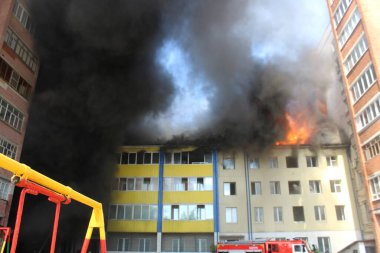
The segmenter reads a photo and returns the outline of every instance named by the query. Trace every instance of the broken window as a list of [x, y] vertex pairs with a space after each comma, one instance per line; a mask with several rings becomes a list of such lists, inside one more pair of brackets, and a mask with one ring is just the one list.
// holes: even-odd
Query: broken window
[[287, 168], [298, 168], [298, 157], [292, 156], [287, 156], [286, 159], [286, 164]]
[[302, 206], [295, 206], [294, 205], [293, 210], [294, 221], [299, 222], [305, 221], [304, 212], [304, 210]]
[[234, 159], [233, 155], [229, 154], [225, 154], [223, 158], [223, 169], [227, 170], [230, 169], [235, 169], [235, 166]]
[[301, 194], [301, 185], [300, 181], [290, 181], [288, 182], [289, 190], [289, 194]]
[[260, 166], [259, 159], [257, 158], [253, 158], [249, 160], [249, 168], [252, 169], [256, 169], [260, 168]]

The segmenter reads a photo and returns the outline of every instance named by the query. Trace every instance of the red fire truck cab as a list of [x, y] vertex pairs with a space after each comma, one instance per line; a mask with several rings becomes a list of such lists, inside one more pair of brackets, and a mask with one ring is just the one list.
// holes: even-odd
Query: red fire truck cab
[[286, 240], [277, 240], [263, 239], [265, 240], [245, 241], [222, 241], [217, 244], [217, 253], [312, 253], [309, 246], [307, 242], [298, 239]]

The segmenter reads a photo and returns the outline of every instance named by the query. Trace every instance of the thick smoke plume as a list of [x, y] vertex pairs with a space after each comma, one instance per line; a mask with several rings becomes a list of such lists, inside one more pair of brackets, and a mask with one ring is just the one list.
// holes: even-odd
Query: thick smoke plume
[[[148, 144], [167, 141], [219, 146], [253, 145], [267, 147], [283, 136], [286, 129], [285, 112], [309, 107], [311, 120], [326, 121], [326, 115], [321, 115], [315, 103], [335, 81], [333, 61], [312, 52], [310, 46], [311, 39], [304, 37], [306, 29], [302, 24], [313, 21], [308, 1], [294, 3], [290, 0], [278, 7], [278, 1], [219, 0], [165, 1], [131, 0], [33, 0], [32, 12], [36, 26], [35, 43], [41, 65], [37, 88], [32, 104], [22, 160], [41, 172], [87, 195], [105, 203], [106, 210], [110, 182], [114, 168], [114, 153], [120, 144]], [[186, 89], [197, 90], [189, 108], [203, 100], [208, 100], [203, 111], [189, 112], [193, 115], [178, 115], [179, 111], [189, 111], [187, 107], [173, 109], [172, 103], [181, 92], [181, 88], [165, 66], [167, 60], [161, 52], [166, 45], [174, 45], [184, 54], [189, 71], [187, 77], [191, 84]], [[188, 119], [187, 127], [173, 124], [174, 118]], [[61, 242], [70, 241], [73, 229], [61, 235]], [[50, 224], [39, 223], [40, 230], [47, 231]], [[299, 12], [297, 8], [304, 8], [306, 15], [293, 15]], [[80, 220], [84, 211], [74, 216]], [[41, 247], [41, 242], [36, 239], [36, 247]], [[65, 249], [61, 247], [62, 252], [70, 252], [71, 248]]]

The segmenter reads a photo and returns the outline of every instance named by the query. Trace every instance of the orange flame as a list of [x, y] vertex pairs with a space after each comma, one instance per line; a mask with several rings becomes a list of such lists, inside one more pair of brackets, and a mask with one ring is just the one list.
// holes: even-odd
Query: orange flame
[[313, 131], [313, 127], [312, 127], [310, 122], [307, 118], [305, 114], [306, 114], [306, 112], [301, 114], [297, 117], [293, 117], [288, 113], [287, 112], [285, 116], [288, 123], [288, 129], [285, 140], [278, 141], [277, 140], [276, 145], [286, 145], [303, 144], [307, 144], [310, 140], [311, 135], [312, 137]]

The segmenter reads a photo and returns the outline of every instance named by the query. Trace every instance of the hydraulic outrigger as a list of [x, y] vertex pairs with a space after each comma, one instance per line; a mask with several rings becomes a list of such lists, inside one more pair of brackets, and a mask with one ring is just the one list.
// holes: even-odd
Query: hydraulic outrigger
[[[88, 248], [94, 227], [99, 229], [100, 243], [100, 247], [101, 253], [106, 253], [106, 243], [103, 211], [102, 204], [88, 197], [77, 192], [71, 188], [63, 185], [56, 181], [32, 169], [26, 165], [0, 154], [0, 168], [2, 168], [13, 173], [12, 181], [17, 186], [23, 188], [20, 196], [16, 219], [11, 248], [11, 253], [15, 253], [17, 245], [18, 237], [21, 221], [25, 196], [27, 194], [31, 194], [36, 195], [41, 194], [47, 196], [48, 200], [56, 204], [56, 208], [50, 252], [50, 253], [54, 253], [58, 226], [58, 222], [61, 204], [69, 204], [71, 200], [75, 200], [83, 204], [93, 208], [88, 228], [86, 233], [84, 242], [82, 246], [81, 253], [87, 253]], [[9, 236], [9, 229], [5, 228], [1, 229], [5, 235], [5, 241]], [[1, 249], [1, 253], [4, 251], [5, 242]]]

